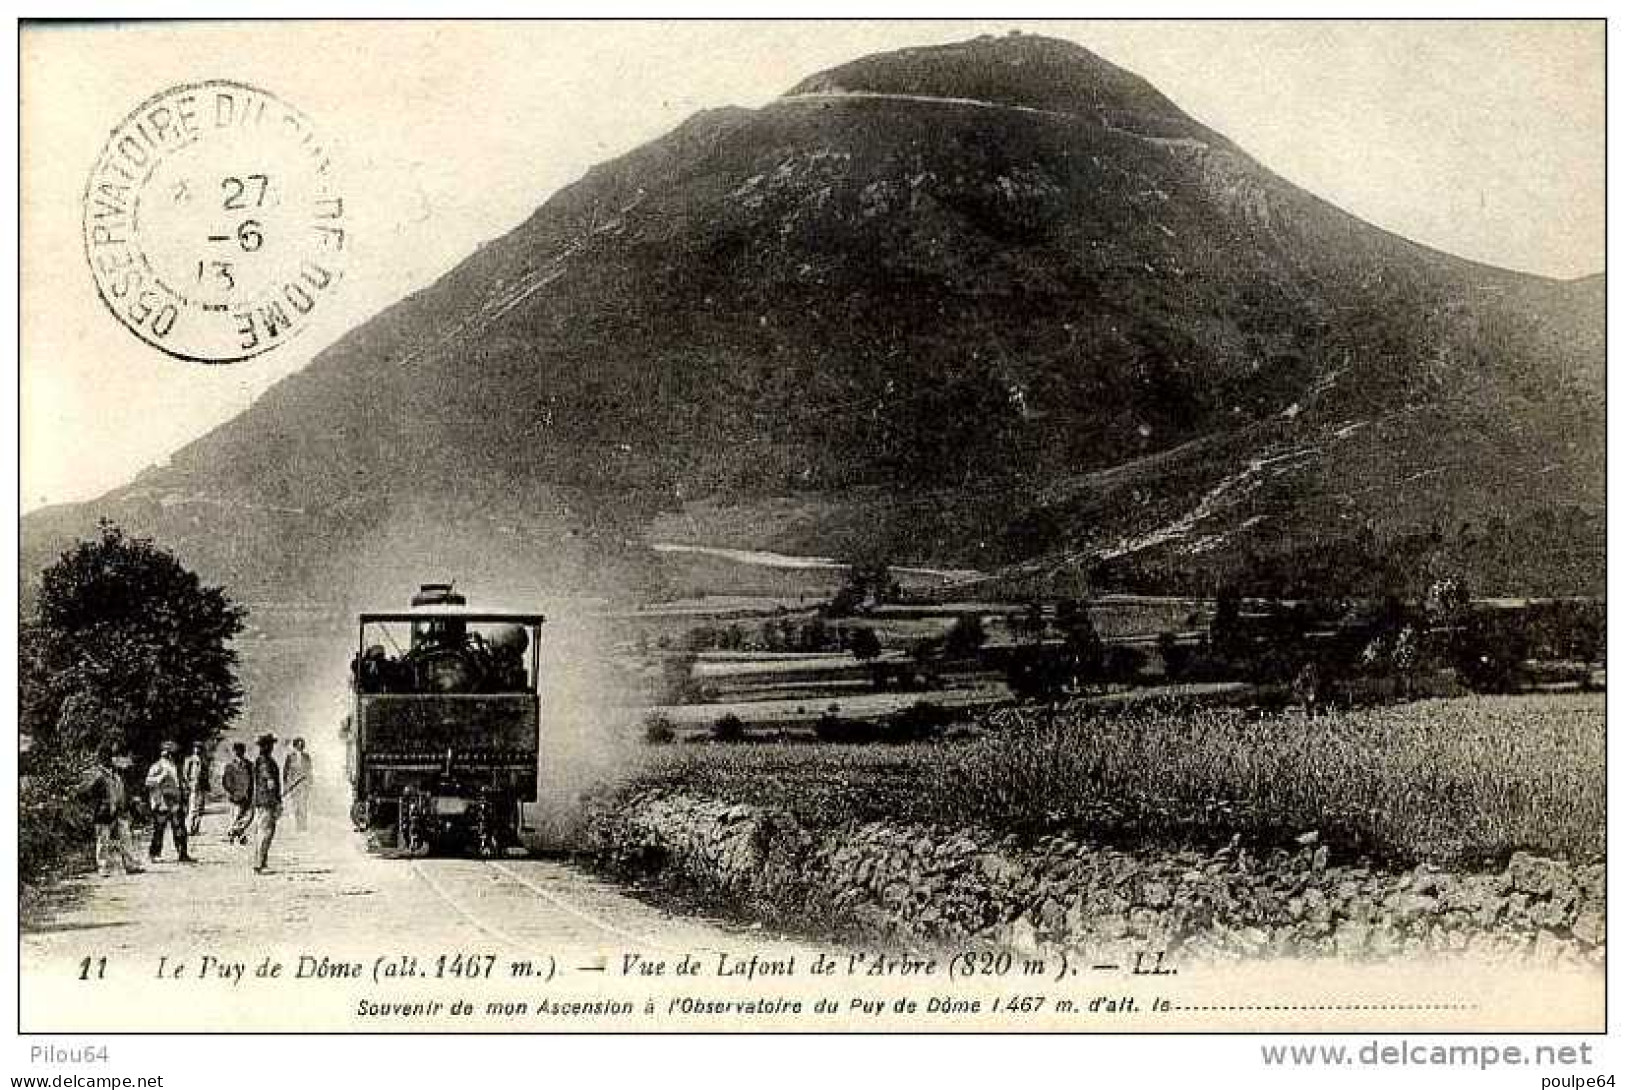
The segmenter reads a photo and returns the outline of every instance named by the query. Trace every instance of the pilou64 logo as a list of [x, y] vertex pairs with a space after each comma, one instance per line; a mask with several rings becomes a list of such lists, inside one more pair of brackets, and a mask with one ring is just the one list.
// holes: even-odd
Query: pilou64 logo
[[84, 196], [83, 232], [86, 254], [99, 295], [113, 315], [141, 340], [173, 357], [207, 363], [230, 363], [261, 355], [294, 338], [333, 295], [341, 279], [346, 246], [345, 210], [329, 151], [306, 116], [270, 93], [236, 82], [215, 80], [170, 88], [148, 99], [113, 129], [91, 173]]

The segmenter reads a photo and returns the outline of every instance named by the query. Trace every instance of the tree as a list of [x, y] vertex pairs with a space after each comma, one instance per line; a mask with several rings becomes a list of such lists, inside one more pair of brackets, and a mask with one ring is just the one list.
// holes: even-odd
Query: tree
[[661, 660], [661, 672], [664, 701], [675, 704], [687, 703], [696, 695], [693, 670], [698, 658], [695, 652], [684, 649], [667, 652]]
[[1248, 631], [1241, 619], [1241, 598], [1235, 587], [1226, 587], [1219, 592], [1208, 632], [1208, 653], [1212, 660], [1222, 665], [1231, 672], [1250, 676], [1254, 669], [1255, 650], [1248, 638]]
[[979, 651], [986, 639], [986, 635], [979, 614], [963, 614], [956, 619], [945, 636], [945, 651], [950, 658], [967, 658], [973, 656]]
[[1064, 639], [1067, 653], [1071, 661], [1073, 676], [1078, 684], [1087, 684], [1100, 677], [1105, 659], [1104, 646], [1094, 626], [1089, 611], [1074, 600], [1064, 599], [1057, 604], [1056, 625]]
[[43, 573], [33, 619], [23, 630], [20, 679], [23, 728], [36, 750], [82, 752], [100, 743], [124, 743], [137, 758], [152, 758], [164, 740], [211, 743], [240, 710], [241, 694], [231, 640], [241, 631], [245, 612], [219, 588], [206, 586], [171, 554], [146, 539], [128, 538], [117, 526], [103, 520], [97, 538], [80, 542]]
[[815, 615], [803, 623], [798, 634], [798, 645], [800, 650], [806, 652], [819, 652], [825, 650], [829, 639], [829, 630], [823, 619]]
[[1455, 648], [1456, 670], [1463, 683], [1474, 692], [1517, 692], [1526, 682], [1523, 664], [1529, 653], [1528, 635], [1519, 619], [1501, 611], [1479, 610], [1468, 615]]
[[669, 719], [663, 715], [655, 714], [644, 718], [644, 741], [651, 745], [663, 745], [671, 743], [675, 738], [675, 731]]
[[851, 561], [847, 564], [845, 580], [825, 608], [830, 617], [842, 617], [871, 610], [875, 607], [899, 599], [901, 587], [892, 579], [888, 562], [877, 559]]
[[882, 652], [882, 647], [879, 639], [873, 629], [863, 626], [858, 626], [850, 629], [849, 640], [850, 651], [857, 660], [866, 661], [878, 658]]
[[712, 739], [718, 742], [731, 743], [742, 741], [745, 735], [745, 725], [738, 715], [731, 713], [726, 713], [712, 724]]
[[1029, 644], [1014, 648], [1006, 661], [1006, 681], [1012, 693], [1017, 699], [1050, 703], [1060, 699], [1073, 676], [1075, 664], [1069, 652], [1064, 647], [1044, 644]]
[[1163, 664], [1165, 678], [1170, 681], [1178, 681], [1183, 679], [1191, 669], [1192, 661], [1192, 648], [1179, 644], [1177, 635], [1171, 631], [1162, 631], [1157, 638], [1157, 648]]
[[1022, 622], [1022, 633], [1026, 639], [1034, 643], [1041, 642], [1046, 635], [1047, 625], [1042, 605], [1035, 600], [1028, 603]]

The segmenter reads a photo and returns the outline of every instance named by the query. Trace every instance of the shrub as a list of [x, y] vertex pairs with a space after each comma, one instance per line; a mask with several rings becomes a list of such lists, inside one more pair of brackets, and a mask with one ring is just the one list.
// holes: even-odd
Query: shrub
[[644, 718], [644, 740], [647, 744], [656, 745], [663, 745], [671, 743], [675, 737], [675, 732], [669, 719], [662, 715], [657, 714]]
[[814, 734], [820, 741], [832, 743], [844, 743], [862, 740], [855, 729], [856, 724], [841, 717], [837, 706], [833, 705], [819, 716], [814, 726]]
[[896, 742], [918, 740], [920, 727], [918, 719], [909, 719], [909, 713], [915, 710], [916, 705], [889, 720], [854, 719], [841, 717], [838, 706], [832, 705], [815, 723], [814, 732], [820, 742], [848, 745], [865, 745], [883, 742]]
[[1047, 702], [1058, 699], [1075, 674], [1075, 663], [1067, 649], [1050, 645], [1034, 644], [1013, 648], [1006, 658], [1006, 683], [1017, 700]]
[[986, 639], [986, 634], [979, 616], [975, 614], [966, 614], [956, 618], [945, 637], [945, 652], [949, 657], [958, 658], [972, 657], [979, 651]]
[[851, 629], [848, 637], [850, 651], [857, 660], [862, 661], [872, 660], [880, 656], [882, 649], [878, 636], [871, 628], [860, 626]]
[[1529, 643], [1527, 635], [1517, 618], [1494, 613], [1481, 613], [1470, 618], [1458, 638], [1455, 652], [1455, 663], [1458, 675], [1466, 686], [1476, 692], [1514, 692], [1525, 684], [1523, 662], [1528, 655]]
[[797, 632], [797, 649], [804, 652], [814, 653], [824, 651], [832, 646], [832, 638], [831, 631], [822, 619], [815, 615], [803, 623]]
[[1136, 648], [1122, 645], [1113, 645], [1105, 649], [1100, 674], [1103, 681], [1131, 684], [1137, 681], [1146, 663], [1147, 657], [1145, 653]]
[[885, 740], [896, 742], [924, 741], [938, 737], [948, 725], [954, 722], [956, 717], [952, 711], [930, 701], [921, 701], [910, 706], [893, 717], [883, 735]]
[[72, 754], [31, 754], [24, 758], [24, 769], [18, 781], [18, 864], [20, 881], [31, 882], [45, 878], [78, 856], [87, 856], [92, 839], [90, 812], [77, 796], [88, 762], [77, 762]]
[[1158, 651], [1163, 663], [1165, 677], [1170, 681], [1178, 681], [1186, 677], [1191, 671], [1193, 652], [1191, 647], [1179, 644], [1175, 633], [1165, 631], [1158, 636], [1157, 643]]
[[712, 739], [718, 742], [729, 743], [741, 741], [745, 735], [745, 725], [738, 715], [728, 713], [716, 720], [711, 729]]

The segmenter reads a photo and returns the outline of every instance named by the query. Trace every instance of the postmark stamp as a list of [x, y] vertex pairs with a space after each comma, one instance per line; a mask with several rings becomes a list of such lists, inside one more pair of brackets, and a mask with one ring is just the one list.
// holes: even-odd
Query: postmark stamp
[[347, 239], [344, 203], [328, 148], [307, 116], [270, 93], [235, 81], [213, 80], [169, 88], [143, 102], [110, 133], [87, 183], [83, 203], [83, 243], [98, 293], [112, 314], [138, 338], [170, 356], [203, 363], [233, 363], [269, 352], [295, 337], [334, 294], [342, 278]]

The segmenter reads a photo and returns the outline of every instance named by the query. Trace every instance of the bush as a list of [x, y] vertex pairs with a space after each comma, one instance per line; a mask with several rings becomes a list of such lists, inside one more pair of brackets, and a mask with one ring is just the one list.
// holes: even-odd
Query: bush
[[712, 726], [711, 734], [714, 741], [726, 743], [731, 743], [743, 740], [745, 733], [745, 725], [738, 715], [728, 713], [719, 718]]
[[25, 767], [19, 779], [18, 814], [18, 857], [19, 879], [24, 882], [34, 882], [57, 872], [81, 855], [88, 860], [93, 833], [89, 810], [78, 798], [87, 762], [77, 762], [69, 755], [38, 756], [30, 753], [24, 760]]
[[1194, 649], [1179, 643], [1174, 633], [1165, 631], [1158, 636], [1157, 643], [1158, 651], [1163, 663], [1165, 678], [1170, 681], [1178, 681], [1186, 677], [1191, 671]]
[[814, 653], [832, 649], [835, 645], [831, 630], [820, 617], [814, 616], [803, 623], [797, 631], [797, 649], [803, 652]]
[[850, 719], [841, 717], [838, 708], [833, 707], [822, 715], [814, 726], [815, 736], [822, 742], [845, 744], [902, 743], [928, 741], [940, 736], [945, 728], [957, 719], [953, 712], [927, 700], [912, 705], [885, 720]]
[[868, 611], [876, 606], [901, 599], [901, 587], [891, 577], [887, 562], [871, 560], [849, 562], [846, 566], [846, 575], [843, 584], [825, 607], [824, 612], [831, 617], [842, 617]]
[[884, 735], [886, 741], [901, 742], [923, 741], [933, 739], [941, 735], [944, 729], [955, 721], [956, 717], [952, 711], [929, 701], [922, 701], [907, 708], [892, 718]]
[[945, 638], [945, 653], [951, 658], [968, 658], [976, 655], [986, 640], [986, 634], [979, 616], [975, 614], [966, 614], [957, 618], [948, 631]]
[[1017, 700], [1044, 702], [1058, 700], [1076, 673], [1075, 662], [1067, 649], [1051, 645], [1033, 644], [1014, 648], [1006, 659], [1006, 683]]
[[870, 744], [891, 739], [893, 735], [893, 728], [887, 723], [841, 717], [838, 705], [831, 705], [820, 717], [813, 728], [818, 741], [842, 744]]
[[882, 649], [879, 638], [871, 628], [860, 626], [851, 629], [848, 638], [850, 651], [857, 660], [862, 661], [872, 660], [880, 656]]
[[1113, 645], [1105, 649], [1100, 674], [1103, 681], [1127, 684], [1132, 684], [1138, 681], [1147, 661], [1147, 655], [1137, 648], [1121, 645]]
[[1517, 619], [1491, 613], [1482, 613], [1469, 619], [1457, 641], [1455, 663], [1458, 675], [1466, 686], [1475, 692], [1490, 693], [1516, 692], [1526, 683], [1523, 664], [1529, 649], [1528, 637]]
[[652, 715], [645, 718], [643, 735], [645, 743], [653, 745], [663, 745], [671, 743], [675, 737], [675, 732], [669, 719], [662, 715]]

